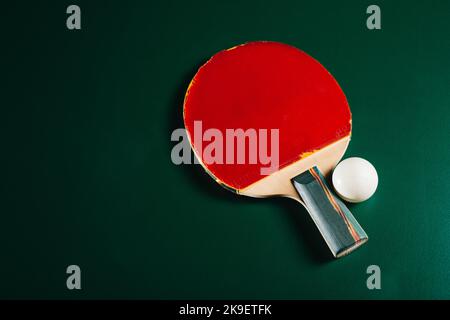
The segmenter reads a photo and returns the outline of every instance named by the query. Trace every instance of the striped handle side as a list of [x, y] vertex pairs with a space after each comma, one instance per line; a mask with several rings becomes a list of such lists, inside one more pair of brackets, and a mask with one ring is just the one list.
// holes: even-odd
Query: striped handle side
[[328, 186], [323, 176], [317, 167], [314, 167], [292, 179], [293, 184], [307, 208], [307, 209], [335, 258], [338, 258], [351, 252], [366, 242], [368, 239], [367, 235], [346, 206], [334, 193]]

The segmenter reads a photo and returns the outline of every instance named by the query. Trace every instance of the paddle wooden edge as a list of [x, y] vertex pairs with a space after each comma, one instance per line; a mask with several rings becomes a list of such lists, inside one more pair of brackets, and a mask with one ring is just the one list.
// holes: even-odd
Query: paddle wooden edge
[[333, 170], [345, 153], [350, 141], [351, 136], [349, 135], [331, 144], [326, 147], [307, 156], [258, 181], [243, 189], [234, 191], [239, 194], [256, 198], [278, 196], [291, 198], [303, 204], [291, 181], [292, 178], [302, 173], [315, 166], [319, 168], [323, 175], [327, 176]]

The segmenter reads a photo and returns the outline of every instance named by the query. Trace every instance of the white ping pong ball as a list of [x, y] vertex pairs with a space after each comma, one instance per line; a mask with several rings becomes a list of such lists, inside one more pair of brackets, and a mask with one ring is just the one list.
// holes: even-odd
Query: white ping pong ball
[[357, 157], [352, 157], [344, 160], [337, 165], [332, 176], [332, 182], [335, 190], [340, 197], [346, 201], [355, 203], [364, 201], [370, 198], [376, 191], [378, 184], [378, 177], [377, 172], [373, 165], [365, 159]]

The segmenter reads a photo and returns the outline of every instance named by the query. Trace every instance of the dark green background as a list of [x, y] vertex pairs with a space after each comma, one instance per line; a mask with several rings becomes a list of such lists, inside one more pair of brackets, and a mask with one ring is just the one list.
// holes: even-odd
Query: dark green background
[[[312, 298], [450, 298], [450, 171], [449, 130], [450, 112], [450, 1], [376, 1], [382, 12], [382, 30], [371, 31], [366, 28], [366, 9], [373, 1], [158, 1], [32, 1], [1, 5], [1, 40], [0, 187], [0, 298], [278, 298], [289, 299]], [[362, 156], [375, 164], [380, 180], [378, 192], [369, 201], [349, 207], [370, 236], [369, 243], [345, 258], [333, 260], [305, 210], [289, 199], [253, 199], [236, 196], [215, 184], [199, 166], [174, 166], [171, 161], [171, 132], [182, 125], [182, 97], [195, 69], [216, 51], [251, 40], [275, 40], [297, 46], [321, 61], [334, 75], [346, 93], [353, 112], [353, 138], [346, 156]], [[69, 31], [65, 25], [67, 5], [77, 3], [82, 9], [82, 31]], [[65, 267], [74, 263], [82, 268], [82, 291], [67, 291]], [[380, 266], [382, 273], [382, 291], [366, 289], [366, 268], [373, 263]]]

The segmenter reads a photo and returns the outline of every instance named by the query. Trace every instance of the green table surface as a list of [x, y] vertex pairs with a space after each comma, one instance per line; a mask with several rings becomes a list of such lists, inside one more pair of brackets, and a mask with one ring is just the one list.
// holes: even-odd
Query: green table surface
[[[366, 9], [373, 1], [210, 1], [159, 1], [42, 1], [12, 2], [2, 5], [0, 135], [1, 198], [0, 205], [0, 298], [57, 298], [250, 299], [363, 299], [450, 298], [450, 147], [450, 1], [376, 1], [381, 9], [382, 30], [368, 30]], [[376, 194], [366, 202], [348, 206], [371, 238], [368, 243], [347, 257], [334, 261], [305, 209], [290, 199], [255, 199], [236, 196], [215, 184], [199, 166], [175, 165], [171, 162], [171, 132], [182, 125], [182, 100], [189, 81], [197, 67], [217, 51], [251, 40], [273, 40], [295, 45], [321, 61], [338, 80], [349, 101], [353, 115], [353, 137], [346, 156], [361, 156], [371, 161], [378, 170], [380, 182]], [[66, 8], [73, 2], [81, 6], [82, 30], [73, 31], [66, 29]], [[66, 289], [66, 266], [78, 264], [82, 271], [82, 291]], [[374, 264], [381, 267], [381, 290], [366, 289], [367, 267]]]

